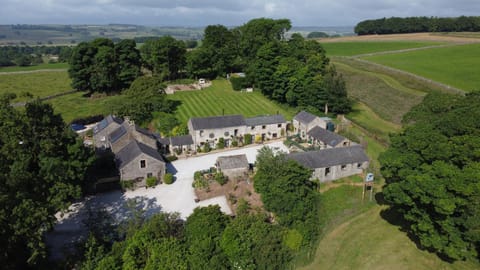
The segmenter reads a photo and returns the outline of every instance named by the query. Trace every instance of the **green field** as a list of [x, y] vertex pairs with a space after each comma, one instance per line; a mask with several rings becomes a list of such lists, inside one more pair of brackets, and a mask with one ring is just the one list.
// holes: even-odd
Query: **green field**
[[395, 54], [381, 55], [366, 57], [363, 59], [406, 71], [449, 85], [468, 91], [480, 91], [480, 76], [478, 64], [480, 63], [480, 44], [469, 44], [464, 45], [407, 52]]
[[400, 124], [403, 115], [410, 110], [412, 106], [420, 103], [426, 93], [406, 86], [395, 78], [387, 75], [363, 70], [352, 65], [351, 61], [343, 62], [342, 58], [333, 60], [338, 72], [342, 75], [346, 83], [348, 94], [351, 98], [365, 104], [382, 118], [393, 123]]
[[32, 66], [25, 66], [21, 67], [17, 66], [11, 67], [0, 67], [0, 72], [9, 72], [26, 71], [30, 71], [46, 69], [68, 69], [69, 65], [68, 63], [43, 63], [45, 64], [41, 64]]
[[295, 113], [294, 109], [281, 105], [275, 103], [269, 100], [258, 92], [253, 92], [249, 93], [233, 91], [229, 82], [225, 80], [215, 80], [212, 86], [200, 91], [191, 91], [179, 92], [168, 96], [169, 99], [181, 101], [182, 103], [179, 107], [176, 115], [179, 120], [186, 123], [190, 117], [196, 117], [215, 116], [218, 115], [241, 114], [247, 117], [279, 113], [283, 115], [288, 119], [291, 119]]
[[327, 56], [351, 56], [379, 52], [399, 50], [406, 49], [423, 47], [443, 44], [439, 42], [427, 42], [405, 41], [363, 41], [361, 42], [329, 42], [321, 43], [322, 47], [326, 50]]
[[21, 101], [27, 99], [24, 95], [27, 91], [35, 97], [45, 97], [51, 95], [69, 91], [72, 89], [70, 85], [70, 79], [66, 71], [40, 71], [33, 73], [28, 73], [8, 74], [0, 75], [0, 94], [9, 92], [17, 94], [17, 99], [14, 101]]
[[111, 102], [122, 97], [117, 95], [115, 96], [109, 96], [93, 98], [88, 97], [84, 97], [85, 92], [79, 92], [63, 96], [45, 102], [52, 104], [56, 113], [60, 113], [65, 122], [68, 123], [74, 119], [84, 117], [101, 114], [106, 115], [111, 113]]

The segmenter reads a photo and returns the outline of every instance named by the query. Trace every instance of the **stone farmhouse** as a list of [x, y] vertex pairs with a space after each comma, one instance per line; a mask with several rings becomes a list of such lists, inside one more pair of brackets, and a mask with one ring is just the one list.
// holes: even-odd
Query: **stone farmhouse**
[[94, 144], [98, 153], [101, 154], [110, 151], [114, 154], [116, 164], [120, 174], [120, 180], [135, 180], [137, 186], [144, 186], [146, 178], [154, 176], [161, 180], [165, 173], [165, 161], [159, 153], [157, 146], [157, 136], [149, 131], [139, 127], [127, 119], [123, 120], [114, 116], [109, 115], [96, 125], [93, 129]]
[[351, 141], [342, 136], [338, 134], [322, 128], [318, 126], [313, 127], [315, 128], [310, 129], [307, 133], [307, 141], [312, 145], [321, 149], [328, 148], [342, 147], [351, 145]]
[[362, 173], [369, 165], [369, 160], [360, 144], [346, 147], [330, 148], [321, 150], [289, 154], [287, 157], [298, 162], [302, 165], [313, 170], [312, 179], [317, 179], [321, 182], [326, 182], [353, 175]]
[[262, 140], [279, 138], [285, 136], [287, 126], [287, 122], [282, 115], [260, 116], [245, 119], [242, 115], [228, 115], [224, 116], [218, 116], [198, 118], [191, 118], [188, 122], [188, 126], [189, 132], [192, 137], [194, 145], [199, 146], [209, 143], [212, 148], [217, 143], [219, 138], [223, 138], [225, 142], [225, 146], [230, 146], [233, 140], [238, 138], [242, 138], [244, 135], [249, 134]]

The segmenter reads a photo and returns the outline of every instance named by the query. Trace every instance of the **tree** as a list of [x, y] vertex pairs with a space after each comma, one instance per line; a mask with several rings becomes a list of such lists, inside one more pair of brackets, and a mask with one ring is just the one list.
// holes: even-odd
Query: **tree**
[[128, 88], [135, 79], [141, 75], [141, 60], [140, 53], [136, 47], [135, 40], [125, 39], [115, 45], [115, 54], [118, 61], [117, 67], [118, 81], [117, 89], [124, 89]]
[[180, 72], [185, 67], [186, 53], [185, 43], [182, 41], [178, 41], [168, 35], [155, 40], [147, 40], [140, 50], [142, 59], [146, 67], [152, 71], [154, 75], [160, 75], [172, 80], [179, 78]]
[[452, 260], [457, 260], [477, 256], [480, 245], [480, 220], [478, 216], [478, 204], [480, 196], [479, 180], [480, 176], [480, 156], [477, 150], [480, 149], [480, 126], [478, 121], [480, 101], [480, 94], [473, 93], [463, 97], [440, 94], [429, 94], [421, 105], [417, 106], [405, 118], [413, 120], [402, 133], [392, 136], [390, 148], [380, 156], [382, 174], [388, 182], [384, 190], [384, 195], [392, 210], [397, 211], [406, 220], [405, 230], [417, 238], [421, 246]]
[[186, 245], [188, 248], [187, 258], [191, 269], [230, 269], [228, 260], [220, 245], [220, 240], [223, 232], [229, 222], [229, 218], [221, 212], [219, 205], [212, 205], [207, 207], [195, 208], [193, 214], [188, 217], [185, 226]]
[[266, 223], [263, 216], [259, 215], [246, 215], [237, 216], [233, 221], [228, 224], [223, 233], [220, 244], [228, 258], [233, 268], [242, 269], [283, 269], [288, 268], [288, 264], [291, 258], [291, 255], [287, 248], [283, 245], [282, 241], [283, 229], [279, 226]]
[[307, 36], [307, 38], [311, 39], [314, 38], [325, 38], [330, 36], [327, 33], [323, 32], [319, 32], [313, 31], [315, 32], [310, 32]]
[[37, 100], [26, 104], [24, 112], [17, 111], [9, 105], [13, 96], [4, 96], [0, 102], [0, 169], [1, 173], [0, 178], [0, 239], [5, 249], [0, 255], [0, 262], [4, 269], [22, 269], [28, 265], [33, 266], [46, 256], [45, 245], [43, 241], [43, 234], [54, 226], [56, 219], [54, 215], [59, 211], [66, 209], [74, 198], [78, 198], [81, 194], [81, 185], [85, 177], [87, 168], [93, 160], [93, 155], [92, 151], [84, 147], [82, 142], [78, 140], [71, 130], [65, 128], [65, 124], [58, 114], [54, 114], [53, 109], [50, 104], [44, 104]]

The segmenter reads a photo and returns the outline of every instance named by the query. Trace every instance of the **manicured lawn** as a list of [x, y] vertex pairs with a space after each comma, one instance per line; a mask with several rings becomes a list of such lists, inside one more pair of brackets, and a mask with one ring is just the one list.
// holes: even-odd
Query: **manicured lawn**
[[295, 109], [284, 106], [273, 102], [264, 97], [261, 93], [257, 92], [250, 93], [233, 91], [230, 84], [227, 80], [215, 80], [212, 86], [206, 89], [198, 91], [178, 92], [172, 95], [168, 95], [168, 98], [182, 102], [176, 113], [177, 118], [183, 122], [187, 122], [190, 117], [199, 117], [235, 114], [241, 114], [247, 117], [280, 113], [289, 121], [295, 113]]
[[45, 69], [68, 69], [69, 65], [68, 63], [43, 63], [45, 64], [41, 64], [32, 66], [18, 67], [19, 66], [10, 67], [0, 67], [0, 72], [8, 72], [25, 71], [29, 71]]
[[480, 62], [480, 44], [471, 44], [440, 48], [434, 48], [426, 50], [415, 51], [395, 54], [381, 55], [366, 57], [364, 59], [388, 66], [406, 71], [449, 85], [468, 91], [480, 91], [480, 70], [478, 66]]
[[17, 98], [16, 101], [25, 100], [26, 98], [21, 96], [28, 91], [35, 97], [44, 97], [55, 94], [69, 91], [72, 89], [70, 85], [71, 81], [66, 71], [51, 72], [39, 72], [24, 74], [8, 74], [0, 75], [0, 94], [6, 93], [8, 92], [17, 94]]
[[326, 50], [328, 56], [351, 56], [379, 52], [399, 50], [406, 49], [423, 47], [442, 44], [438, 42], [428, 42], [406, 41], [376, 41], [366, 42], [364, 41], [360, 42], [331, 42], [321, 43], [322, 47]]

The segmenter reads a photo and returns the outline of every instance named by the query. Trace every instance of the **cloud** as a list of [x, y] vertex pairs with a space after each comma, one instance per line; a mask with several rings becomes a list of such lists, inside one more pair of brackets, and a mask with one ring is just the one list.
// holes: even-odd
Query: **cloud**
[[253, 0], [249, 1], [231, 0], [31, 0], [27, 1], [15, 0], [2, 0], [0, 12], [0, 24], [34, 23], [38, 24], [57, 23], [67, 24], [88, 23], [121, 23], [159, 25], [170, 25], [203, 26], [210, 24], [239, 25], [257, 17], [290, 18], [295, 26], [307, 25], [324, 26], [341, 25], [354, 25], [361, 20], [395, 16], [403, 17], [410, 16], [446, 16], [477, 15], [480, 11], [480, 1], [474, 0], [406, 0], [402, 1], [392, 0], [295, 0]]

